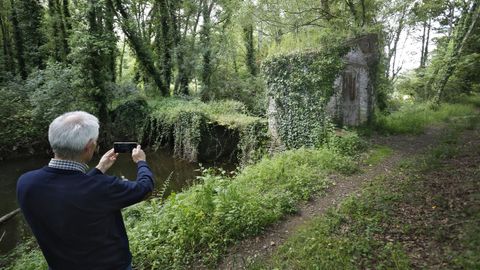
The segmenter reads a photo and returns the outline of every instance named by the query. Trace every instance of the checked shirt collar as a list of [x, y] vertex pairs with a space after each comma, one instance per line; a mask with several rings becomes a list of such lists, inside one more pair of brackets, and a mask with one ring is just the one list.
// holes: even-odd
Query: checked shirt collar
[[49, 163], [48, 166], [49, 167], [57, 169], [67, 170], [80, 171], [84, 173], [86, 173], [88, 169], [88, 165], [79, 162], [68, 160], [61, 160], [52, 158]]

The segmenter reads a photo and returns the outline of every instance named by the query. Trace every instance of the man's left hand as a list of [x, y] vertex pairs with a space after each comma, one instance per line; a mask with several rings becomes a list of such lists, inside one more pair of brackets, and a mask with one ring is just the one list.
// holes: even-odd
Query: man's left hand
[[118, 155], [118, 153], [114, 153], [114, 149], [112, 148], [103, 155], [98, 164], [96, 167], [98, 169], [104, 173], [114, 164]]

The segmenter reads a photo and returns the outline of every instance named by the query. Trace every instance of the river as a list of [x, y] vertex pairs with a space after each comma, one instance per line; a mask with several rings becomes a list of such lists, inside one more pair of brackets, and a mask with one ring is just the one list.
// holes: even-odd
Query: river
[[[160, 150], [154, 153], [147, 152], [147, 161], [153, 171], [155, 178], [157, 191], [162, 189], [165, 180], [172, 174], [168, 187], [167, 192], [175, 191], [179, 191], [183, 188], [190, 185], [195, 178], [200, 174], [198, 164], [187, 162], [183, 160], [173, 158], [170, 152]], [[0, 217], [18, 208], [15, 192], [18, 177], [25, 172], [45, 166], [51, 157], [40, 156], [0, 162]], [[26, 225], [21, 214], [17, 214], [15, 217], [0, 225], [0, 255], [5, 254], [26, 238], [31, 236], [30, 230]], [[116, 162], [107, 173], [111, 175], [122, 176], [128, 179], [135, 179], [136, 173], [136, 165], [133, 163], [129, 154], [120, 154]], [[98, 161], [100, 157], [96, 157], [89, 165], [93, 167]]]

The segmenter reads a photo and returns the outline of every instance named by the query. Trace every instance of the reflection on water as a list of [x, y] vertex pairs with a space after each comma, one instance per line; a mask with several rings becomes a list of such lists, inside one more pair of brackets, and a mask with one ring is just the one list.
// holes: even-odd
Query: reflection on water
[[[184, 187], [189, 185], [194, 178], [199, 174], [199, 165], [172, 158], [171, 154], [165, 151], [158, 151], [154, 153], [147, 153], [147, 161], [154, 173], [157, 190], [162, 188], [164, 181], [172, 174], [167, 192], [174, 191], [179, 191]], [[47, 157], [31, 157], [18, 160], [5, 161], [0, 163], [0, 217], [18, 208], [15, 192], [17, 178], [25, 172], [45, 166], [51, 158]], [[0, 254], [4, 254], [16, 246], [22, 238], [31, 236], [30, 230], [23, 220], [23, 216], [19, 213], [17, 216], [0, 225]], [[136, 172], [136, 165], [132, 160], [130, 154], [120, 154], [116, 162], [107, 173], [132, 180], [135, 180]], [[99, 159], [99, 156], [91, 162], [90, 166], [95, 166]]]

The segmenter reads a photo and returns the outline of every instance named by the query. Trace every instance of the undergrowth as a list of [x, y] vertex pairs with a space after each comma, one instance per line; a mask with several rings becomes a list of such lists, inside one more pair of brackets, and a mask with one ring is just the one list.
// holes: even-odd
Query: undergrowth
[[[443, 171], [447, 174], [444, 179], [450, 179], [449, 173], [456, 176], [454, 169], [445, 168], [445, 161], [458, 155], [458, 138], [461, 131], [471, 127], [468, 123], [452, 123], [445, 131], [439, 146], [432, 149], [425, 155], [405, 161], [389, 176], [378, 177], [367, 185], [359, 196], [353, 195], [347, 199], [337, 208], [330, 208], [324, 216], [312, 220], [280, 246], [270, 258], [255, 261], [250, 265], [250, 269], [393, 269], [428, 268], [432, 263], [443, 263], [448, 256], [447, 264], [441, 264], [442, 268], [477, 269], [480, 264], [478, 243], [480, 230], [477, 225], [480, 215], [480, 209], [476, 207], [465, 209], [465, 205], [475, 205], [478, 200], [478, 183], [475, 190], [472, 185], [477, 181], [462, 180], [450, 187], [445, 186], [444, 180], [440, 180], [436, 172]], [[430, 263], [420, 257], [413, 265], [411, 252], [414, 256], [429, 256]], [[458, 192], [456, 188], [470, 196], [461, 198], [451, 192]], [[478, 170], [478, 164], [475, 168], [469, 168], [471, 179]], [[412, 242], [417, 243], [413, 245], [416, 249], [412, 251]], [[430, 240], [437, 244], [424, 243]], [[435, 250], [431, 249], [432, 245], [437, 246]], [[388, 154], [388, 150], [380, 150]], [[463, 172], [463, 168], [455, 168]], [[472, 152], [471, 156], [479, 155]]]
[[432, 105], [427, 103], [415, 104], [405, 104], [398, 110], [388, 115], [378, 114], [376, 117], [375, 127], [377, 131], [387, 134], [420, 134], [424, 132], [427, 126], [444, 122], [455, 121], [467, 121], [471, 125], [479, 119], [474, 118], [477, 96], [472, 96], [470, 97], [464, 97], [461, 101], [463, 103], [447, 104], [443, 104], [436, 108], [432, 107]]
[[207, 171], [200, 177], [198, 183], [182, 193], [172, 195], [163, 203], [158, 200], [151, 200], [128, 210], [125, 217], [129, 233], [131, 249], [135, 259], [135, 267], [139, 269], [152, 269], [183, 268], [196, 263], [200, 263], [208, 267], [213, 265], [230, 244], [251, 235], [261, 233], [266, 226], [276, 221], [286, 214], [295, 212], [298, 203], [309, 199], [314, 193], [325, 189], [329, 184], [326, 176], [331, 172], [353, 173], [357, 168], [351, 159], [326, 149], [315, 150], [311, 149], [300, 149], [284, 152], [272, 158], [265, 158], [255, 165], [248, 166], [237, 175], [231, 178], [221, 174], [217, 175]]

